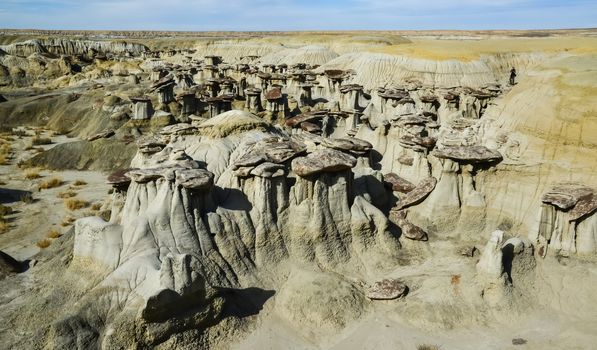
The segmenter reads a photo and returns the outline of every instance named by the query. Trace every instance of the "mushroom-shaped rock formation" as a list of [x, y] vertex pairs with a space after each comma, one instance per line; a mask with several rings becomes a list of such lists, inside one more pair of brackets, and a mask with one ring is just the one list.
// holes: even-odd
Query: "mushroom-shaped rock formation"
[[265, 98], [267, 101], [267, 110], [275, 113], [280, 112], [284, 112], [286, 108], [285, 107], [285, 101], [284, 96], [280, 87], [274, 87], [265, 94]]
[[181, 110], [181, 115], [183, 116], [187, 116], [193, 114], [197, 111], [197, 100], [194, 92], [184, 92], [180, 94], [179, 93], [178, 98], [181, 102], [182, 107]]
[[150, 91], [152, 92], [156, 91], [158, 94], [158, 99], [159, 103], [163, 104], [167, 104], [175, 101], [174, 93], [173, 89], [175, 84], [176, 84], [172, 76], [168, 75], [151, 85]]
[[385, 279], [376, 282], [372, 285], [366, 290], [366, 297], [371, 300], [390, 300], [399, 298], [404, 296], [408, 293], [408, 288], [405, 283], [398, 279]]
[[593, 194], [593, 189], [578, 183], [564, 183], [552, 187], [548, 192], [544, 193], [541, 199], [543, 203], [554, 205], [560, 209], [567, 210], [573, 207], [581, 200], [591, 198]]
[[295, 158], [292, 162], [292, 169], [297, 176], [305, 177], [324, 172], [336, 172], [349, 169], [356, 165], [356, 159], [352, 156], [337, 150], [329, 149], [325, 149], [321, 150], [318, 150], [303, 157]]
[[539, 256], [547, 255], [548, 248], [558, 252], [562, 255], [573, 253], [582, 254], [592, 254], [597, 252], [597, 208], [597, 196], [594, 189], [579, 183], [563, 183], [554, 186], [542, 196], [541, 216], [536, 238], [536, 242], [538, 246]]
[[[249, 146], [248, 151], [234, 161], [232, 165], [234, 170], [242, 169], [240, 173], [246, 172], [263, 163], [282, 164], [306, 151], [306, 146], [291, 139], [282, 139], [275, 137], [263, 139]], [[257, 171], [268, 170], [264, 168]]]
[[262, 111], [261, 96], [261, 89], [255, 88], [248, 88], [250, 89], [245, 89], [245, 94], [246, 98], [245, 107], [248, 110], [252, 112], [258, 112]]
[[430, 153], [439, 158], [446, 158], [467, 163], [489, 163], [498, 162], [503, 159], [502, 155], [497, 151], [488, 149], [487, 147], [476, 145], [478, 146], [455, 146], [445, 147], [441, 149], [436, 148]]
[[133, 97], [130, 99], [134, 106], [133, 109], [134, 109], [133, 118], [131, 119], [142, 120], [149, 119], [154, 114], [152, 103], [150, 98], [146, 96], [141, 96], [137, 97]]
[[220, 95], [215, 97], [207, 98], [205, 100], [209, 107], [209, 116], [213, 118], [214, 117], [220, 114], [232, 110], [232, 101], [234, 100], [234, 96], [230, 95]]

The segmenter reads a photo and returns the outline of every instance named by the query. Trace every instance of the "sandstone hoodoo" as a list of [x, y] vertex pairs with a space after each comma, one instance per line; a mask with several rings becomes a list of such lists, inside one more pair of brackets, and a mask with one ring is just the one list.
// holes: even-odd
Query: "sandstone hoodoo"
[[[523, 338], [532, 349], [588, 349], [594, 345], [597, 326], [597, 196], [595, 178], [597, 143], [594, 131], [596, 52], [595, 29], [569, 31], [295, 32], [85, 32], [4, 30], [0, 55], [0, 348], [21, 349], [363, 349], [465, 349], [504, 349]], [[517, 73], [514, 85], [508, 80], [513, 66]], [[222, 7], [204, 8], [206, 15]]]
[[154, 112], [152, 102], [150, 98], [146, 96], [141, 96], [137, 97], [133, 97], [130, 99], [133, 104], [133, 115], [132, 119], [143, 120], [150, 119]]
[[179, 94], [177, 98], [181, 103], [181, 115], [183, 116], [187, 116], [193, 114], [197, 112], [197, 100], [194, 92], [184, 92], [180, 94]]
[[174, 87], [175, 83], [173, 78], [169, 76], [166, 76], [153, 84], [150, 89], [151, 92], [156, 92], [157, 94], [159, 103], [165, 105], [175, 101], [174, 94]]

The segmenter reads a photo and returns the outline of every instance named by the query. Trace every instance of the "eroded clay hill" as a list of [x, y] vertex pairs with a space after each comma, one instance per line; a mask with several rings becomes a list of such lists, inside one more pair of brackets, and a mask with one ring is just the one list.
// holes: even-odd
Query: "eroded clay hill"
[[[596, 126], [597, 56], [584, 49], [586, 37], [568, 51], [536, 49], [484, 52], [475, 57], [441, 59], [389, 52], [404, 45], [430, 45], [418, 38], [310, 40], [298, 35], [283, 47], [270, 38], [198, 41], [193, 46], [158, 49], [153, 41], [118, 42], [66, 39], [36, 39], [0, 46], [1, 123], [6, 130], [30, 124], [60, 131], [78, 140], [60, 144], [18, 162], [54, 169], [103, 170], [112, 189], [105, 199], [107, 215], [80, 218], [69, 232], [34, 257], [34, 267], [5, 256], [1, 259], [0, 340], [11, 348], [163, 348], [414, 348], [426, 342], [448, 349], [505, 348], [525, 343], [528, 348], [583, 348], [597, 341], [593, 329], [597, 326], [596, 267], [597, 241]], [[517, 85], [506, 82], [512, 65], [518, 69]]]

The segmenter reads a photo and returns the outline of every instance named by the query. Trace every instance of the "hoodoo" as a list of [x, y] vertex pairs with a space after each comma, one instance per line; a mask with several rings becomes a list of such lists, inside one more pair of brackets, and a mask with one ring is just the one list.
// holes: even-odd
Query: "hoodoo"
[[[595, 29], [538, 31], [326, 32], [135, 32], [5, 31], [0, 53], [0, 348], [19, 349], [490, 349], [591, 349], [597, 342], [597, 218], [596, 57]], [[234, 26], [240, 27], [265, 8], [277, 19], [284, 18], [281, 3], [263, 5], [258, 1], [249, 12], [239, 12]], [[203, 4], [200, 12], [216, 22], [223, 7]], [[295, 24], [316, 12], [289, 11]], [[508, 82], [511, 68], [516, 67], [516, 82]], [[400, 11], [393, 7], [379, 21]], [[196, 13], [197, 4], [188, 4], [188, 13]], [[374, 10], [362, 8], [361, 17]]]

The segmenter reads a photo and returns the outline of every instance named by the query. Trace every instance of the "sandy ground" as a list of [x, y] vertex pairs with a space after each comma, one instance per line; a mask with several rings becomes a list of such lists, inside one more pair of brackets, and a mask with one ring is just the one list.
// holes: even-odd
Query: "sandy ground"
[[[20, 138], [16, 138], [12, 143], [13, 151], [13, 158], [8, 165], [0, 165], [0, 179], [4, 184], [0, 185], [0, 202], [11, 207], [15, 213], [6, 217], [10, 226], [8, 231], [0, 235], [0, 249], [19, 260], [25, 260], [36, 254], [41, 249], [36, 243], [47, 238], [48, 232], [55, 230], [63, 234], [71, 228], [73, 224], [66, 224], [68, 218], [74, 219], [95, 214], [90, 206], [97, 203], [101, 204], [111, 187], [105, 184], [105, 175], [97, 172], [81, 171], [56, 171], [39, 169], [40, 178], [29, 180], [25, 178], [25, 174], [29, 169], [22, 169], [17, 166], [18, 161], [26, 159], [35, 154], [35, 150], [24, 150], [31, 141], [31, 135]], [[65, 199], [57, 197], [60, 192], [72, 191], [78, 194], [74, 198], [90, 202], [87, 208], [71, 211], [64, 206]], [[54, 188], [38, 190], [39, 183], [54, 178], [60, 178], [64, 182], [59, 186]], [[75, 141], [79, 139], [63, 136], [52, 137], [53, 145], [39, 146], [48, 149], [62, 143]], [[25, 203], [18, 198], [25, 192], [31, 192], [34, 201], [30, 203]], [[74, 186], [76, 180], [83, 180], [87, 185]], [[48, 132], [42, 132], [41, 136], [49, 136]]]

